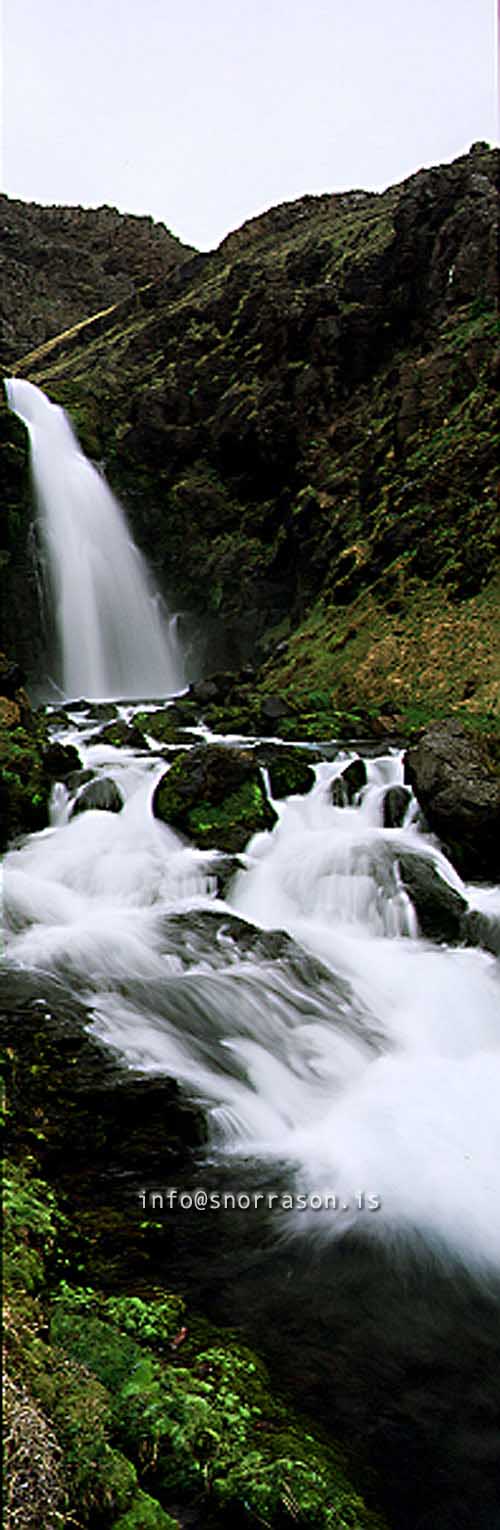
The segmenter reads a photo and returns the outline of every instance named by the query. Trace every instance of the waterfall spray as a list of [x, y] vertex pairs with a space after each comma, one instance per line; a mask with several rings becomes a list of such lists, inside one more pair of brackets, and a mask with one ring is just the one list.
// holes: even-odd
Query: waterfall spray
[[25, 380], [11, 379], [5, 382], [9, 406], [27, 426], [30, 435], [33, 478], [60, 648], [61, 682], [65, 695], [93, 698], [129, 696], [165, 696], [183, 685], [182, 662], [174, 625], [162, 611], [160, 597], [154, 588], [142, 555], [133, 543], [123, 511], [98, 469], [84, 456], [64, 409], [50, 402], [40, 389]]

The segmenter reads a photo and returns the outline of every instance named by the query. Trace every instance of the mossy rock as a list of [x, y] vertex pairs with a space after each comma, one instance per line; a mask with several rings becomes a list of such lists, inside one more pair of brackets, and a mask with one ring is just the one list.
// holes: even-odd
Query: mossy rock
[[[92, 1293], [83, 1294], [83, 1310], [78, 1311], [79, 1293], [68, 1289], [52, 1325], [53, 1338], [72, 1360], [85, 1363], [109, 1395], [114, 1434], [125, 1452], [154, 1479], [160, 1500], [168, 1502], [174, 1494], [188, 1504], [208, 1490], [213, 1505], [237, 1520], [249, 1513], [263, 1523], [332, 1529], [341, 1523], [352, 1530], [382, 1530], [382, 1520], [370, 1511], [350, 1481], [342, 1449], [308, 1432], [307, 1425], [273, 1396], [265, 1366], [247, 1349], [226, 1337], [202, 1350], [188, 1346], [185, 1365], [157, 1358], [150, 1346], [142, 1347], [84, 1309]], [[98, 1298], [100, 1311], [111, 1305]], [[142, 1522], [131, 1517], [130, 1526]], [[127, 1512], [132, 1517], [134, 1501]]]
[[272, 797], [278, 799], [291, 795], [308, 793], [314, 785], [315, 777], [313, 766], [321, 757], [316, 752], [270, 745], [259, 745], [255, 751], [255, 757], [268, 771]]
[[204, 709], [203, 717], [206, 725], [214, 733], [240, 735], [245, 737], [258, 735], [260, 731], [258, 715], [257, 711], [239, 704], [233, 705], [212, 705]]
[[[254, 1523], [328, 1530], [384, 1530], [383, 1522], [352, 1484], [342, 1448], [319, 1433], [275, 1395], [265, 1364], [233, 1335], [185, 1312], [182, 1299], [162, 1289], [141, 1296], [77, 1287], [64, 1280], [54, 1286], [54, 1253], [65, 1268], [73, 1227], [51, 1187], [38, 1176], [33, 1158], [18, 1166], [6, 1165], [6, 1252], [14, 1257], [7, 1263], [7, 1346], [11, 1367], [35, 1402], [35, 1415], [52, 1431], [61, 1460], [70, 1521], [78, 1505], [78, 1524], [124, 1530], [178, 1530], [167, 1509], [181, 1502], [188, 1518], [203, 1506], [200, 1522], [212, 1526]], [[27, 1290], [22, 1269], [12, 1281], [18, 1251], [21, 1244], [38, 1258], [38, 1297]], [[185, 1321], [183, 1350], [173, 1340]]]
[[143, 734], [151, 736], [162, 743], [171, 744], [191, 741], [183, 730], [185, 718], [176, 706], [169, 706], [150, 712], [141, 711], [135, 714], [134, 721], [134, 726], [140, 729]]
[[233, 854], [242, 850], [251, 836], [260, 831], [272, 828], [277, 817], [267, 798], [260, 769], [250, 755], [238, 750], [211, 745], [194, 747], [189, 753], [181, 754], [157, 785], [153, 798], [153, 813], [169, 826], [185, 835], [201, 848], [218, 848]]
[[39, 723], [32, 731], [20, 726], [12, 728], [0, 725], [0, 849], [5, 847], [11, 837], [20, 833], [37, 831], [47, 825], [51, 784], [51, 778], [45, 769], [43, 754], [46, 741], [45, 728]]
[[157, 1500], [141, 1490], [139, 1490], [125, 1515], [121, 1516], [119, 1520], [113, 1522], [112, 1530], [180, 1530], [179, 1522], [166, 1513]]
[[115, 722], [111, 722], [90, 738], [90, 745], [107, 744], [117, 748], [126, 748], [132, 750], [139, 750], [148, 751], [148, 746], [144, 735], [136, 724], [130, 724], [119, 718]]

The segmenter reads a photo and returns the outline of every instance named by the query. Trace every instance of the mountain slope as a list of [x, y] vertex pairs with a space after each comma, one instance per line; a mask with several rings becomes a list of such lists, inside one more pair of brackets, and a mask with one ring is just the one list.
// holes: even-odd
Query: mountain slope
[[147, 217], [124, 215], [109, 207], [93, 209], [28, 204], [0, 194], [0, 360], [4, 369], [29, 349], [101, 309], [106, 308], [135, 291], [137, 287], [162, 276], [193, 253], [162, 225]]
[[[199, 256], [102, 317], [25, 356], [15, 367], [71, 410], [85, 449], [103, 462], [110, 481], [126, 502], [136, 535], [178, 604], [195, 617], [205, 645], [205, 667], [267, 653], [313, 616], [320, 647], [327, 631], [349, 661], [350, 628], [373, 624], [374, 601], [391, 634], [409, 605], [433, 592], [458, 613], [454, 641], [460, 641], [460, 614], [493, 577], [498, 551], [496, 400], [499, 349], [495, 348], [498, 153], [479, 145], [451, 165], [423, 171], [385, 193], [311, 197], [272, 210], [229, 237], [213, 255]], [[273, 669], [273, 684], [287, 683], [296, 667], [285, 652]], [[472, 708], [492, 710], [491, 675], [487, 699], [478, 690]], [[332, 660], [330, 687], [334, 690], [337, 665]], [[20, 462], [14, 475], [22, 498]], [[407, 692], [411, 701], [411, 651]]]

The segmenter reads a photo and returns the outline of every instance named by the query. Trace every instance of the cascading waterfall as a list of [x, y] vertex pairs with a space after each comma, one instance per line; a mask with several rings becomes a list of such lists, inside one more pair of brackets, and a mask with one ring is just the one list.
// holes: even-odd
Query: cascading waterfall
[[160, 598], [153, 588], [144, 560], [131, 539], [123, 511], [98, 469], [84, 456], [64, 410], [53, 403], [34, 385], [20, 378], [6, 381], [9, 406], [26, 424], [30, 436], [34, 484], [47, 560], [61, 654], [61, 685], [66, 696], [90, 698], [164, 696], [181, 688], [184, 682], [181, 654], [173, 625], [162, 612]]
[[[148, 1211], [130, 1137], [130, 1173], [110, 1177], [110, 1200], [127, 1196], [139, 1217], [155, 1217], [153, 1281], [169, 1290], [172, 1278], [223, 1323], [233, 1323], [255, 1343], [255, 1331], [278, 1371], [329, 1424], [340, 1416], [344, 1438], [373, 1441], [372, 1461], [382, 1473], [398, 1530], [493, 1530], [498, 1503], [500, 1228], [497, 1207], [500, 1190], [500, 1039], [497, 962], [485, 950], [441, 945], [423, 937], [400, 874], [406, 856], [422, 862], [494, 922], [500, 918], [500, 889], [465, 888], [410, 804], [402, 828], [384, 828], [384, 793], [403, 776], [397, 754], [367, 760], [368, 783], [354, 806], [333, 806], [332, 785], [346, 758], [316, 765], [316, 785], [308, 795], [275, 803], [279, 822], [249, 844], [224, 901], [217, 896], [217, 854], [190, 848], [151, 814], [151, 798], [166, 759], [132, 751], [94, 742], [98, 709], [78, 707], [54, 736], [77, 745], [86, 771], [114, 779], [124, 803], [120, 812], [91, 810], [72, 816], [79, 782], [54, 789], [51, 827], [12, 849], [3, 862], [3, 981], [33, 996], [38, 1024], [83, 1002], [94, 1034], [143, 1075], [174, 1077], [205, 1112], [209, 1141], [174, 1172], [178, 1189], [246, 1192], [285, 1191], [288, 1205], [233, 1213], [166, 1212]], [[162, 1131], [157, 1132], [149, 1189], [164, 1192]], [[130, 721], [135, 707], [120, 706], [119, 713]]]
[[[87, 999], [100, 1034], [141, 1069], [171, 1073], [208, 1106], [214, 1142], [226, 1156], [249, 1154], [262, 1163], [288, 1160], [292, 1184], [311, 1192], [336, 1191], [351, 1213], [314, 1221], [316, 1230], [338, 1232], [360, 1222], [354, 1198], [358, 1190], [381, 1198], [380, 1213], [362, 1220], [362, 1230], [388, 1237], [417, 1234], [470, 1260], [500, 1265], [500, 1228], [492, 1209], [498, 1194], [500, 1059], [497, 964], [485, 951], [436, 946], [420, 938], [413, 908], [396, 876], [397, 856], [407, 852], [430, 858], [447, 882], [464, 889], [446, 858], [411, 820], [398, 830], [382, 828], [382, 787], [402, 774], [397, 756], [368, 763], [370, 783], [358, 807], [332, 807], [330, 783], [343, 764], [321, 764], [313, 793], [278, 805], [277, 828], [253, 841], [226, 905], [214, 901], [214, 871], [210, 856], [186, 847], [150, 813], [151, 792], [165, 765], [152, 760], [132, 760], [102, 746], [85, 747], [85, 735], [74, 733], [87, 766], [113, 773], [127, 802], [120, 816], [100, 811], [65, 821], [69, 809], [58, 807], [59, 824], [48, 835], [34, 838], [5, 861], [7, 951], [12, 961], [57, 975]], [[224, 919], [235, 913], [262, 932], [261, 943], [242, 956]], [[267, 952], [265, 931], [286, 930], [296, 946], [276, 959]], [[189, 945], [168, 920], [179, 912], [185, 916]], [[216, 932], [207, 914], [220, 914]]]

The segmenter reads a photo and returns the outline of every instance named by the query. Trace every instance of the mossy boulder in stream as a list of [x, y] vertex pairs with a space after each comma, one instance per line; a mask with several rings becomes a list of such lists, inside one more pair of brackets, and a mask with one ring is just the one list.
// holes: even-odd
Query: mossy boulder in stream
[[157, 785], [153, 798], [153, 811], [156, 817], [191, 839], [201, 848], [218, 848], [233, 854], [242, 850], [250, 837], [257, 832], [272, 828], [276, 820], [276, 815], [267, 797], [260, 769], [251, 756], [243, 751], [213, 745], [197, 747], [179, 756]]
[[307, 793], [314, 786], [315, 778], [313, 767], [321, 757], [318, 753], [311, 750], [305, 751], [298, 748], [285, 748], [279, 745], [261, 744], [255, 750], [255, 757], [268, 771], [271, 791], [273, 798], [280, 799], [290, 795]]

